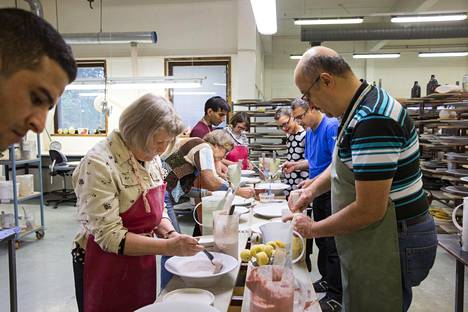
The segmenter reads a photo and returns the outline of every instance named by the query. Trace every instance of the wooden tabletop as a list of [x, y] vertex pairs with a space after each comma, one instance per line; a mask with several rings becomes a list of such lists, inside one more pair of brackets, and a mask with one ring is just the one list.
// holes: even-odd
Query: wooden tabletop
[[451, 255], [461, 262], [465, 265], [468, 266], [468, 252], [466, 252], [462, 251], [460, 243], [460, 238], [458, 235], [454, 234], [439, 234], [438, 237], [438, 244]]

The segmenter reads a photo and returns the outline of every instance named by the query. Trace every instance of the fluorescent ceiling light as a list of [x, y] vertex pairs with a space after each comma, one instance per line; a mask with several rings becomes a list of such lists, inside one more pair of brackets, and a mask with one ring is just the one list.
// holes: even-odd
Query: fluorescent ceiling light
[[421, 52], [417, 55], [420, 57], [459, 57], [468, 56], [468, 51], [466, 52]]
[[66, 86], [65, 90], [105, 90], [105, 80], [103, 79], [78, 79], [73, 82], [73, 83]]
[[226, 86], [226, 83], [220, 83], [216, 82], [214, 83], [213, 84], [213, 85], [218, 86]]
[[302, 55], [296, 54], [291, 54], [289, 58], [292, 60], [300, 60], [302, 57]]
[[146, 77], [124, 78], [114, 78], [108, 80], [109, 86], [113, 89], [125, 89], [129, 90], [153, 88], [161, 89], [190, 88], [197, 88], [201, 87], [202, 83], [202, 78], [178, 78], [172, 77], [166, 76], [168, 77]]
[[65, 88], [67, 90], [104, 90], [108, 87], [115, 90], [128, 90], [151, 89], [165, 89], [188, 88], [197, 88], [201, 87], [203, 78], [178, 78], [170, 76], [166, 76], [164, 77], [140, 77], [118, 78], [112, 78], [107, 80], [99, 79], [77, 80]]
[[463, 13], [465, 14], [457, 14], [435, 15], [425, 15], [403, 16], [399, 16], [393, 17], [391, 18], [391, 22], [396, 23], [407, 23], [430, 22], [436, 22], [453, 21], [457, 21], [464, 20], [467, 18], [467, 14]]
[[363, 53], [365, 54], [353, 54], [353, 58], [358, 59], [379, 59], [394, 58], [398, 58], [400, 57], [400, 53], [378, 53], [374, 54], [368, 53], [369, 54]]
[[267, 35], [271, 35], [277, 33], [277, 25], [276, 4], [276, 0], [250, 0], [258, 31], [260, 34]]
[[95, 97], [100, 95], [104, 95], [104, 93], [100, 92], [80, 92], [79, 95], [81, 97]]
[[359, 24], [363, 22], [363, 18], [361, 17], [353, 17], [351, 18], [301, 18], [295, 19], [294, 24], [297, 25], [321, 25], [340, 24]]
[[68, 44], [127, 44], [131, 42], [155, 44], [157, 41], [157, 34], [153, 30], [148, 32], [115, 32], [113, 33], [109, 32], [89, 33], [74, 33], [62, 34], [63, 37]]
[[172, 94], [177, 95], [185, 96], [188, 95], [212, 95], [212, 96], [216, 95], [216, 92], [197, 91], [176, 91]]

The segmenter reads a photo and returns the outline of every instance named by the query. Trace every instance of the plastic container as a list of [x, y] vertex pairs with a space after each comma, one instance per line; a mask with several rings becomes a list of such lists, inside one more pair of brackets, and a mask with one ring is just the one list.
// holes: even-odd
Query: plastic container
[[[13, 185], [12, 181], [0, 181], [0, 201], [8, 201], [13, 200]], [[17, 183], [16, 192], [17, 190], [17, 197], [19, 197], [19, 193], [20, 183]]]
[[33, 194], [34, 190], [34, 178], [33, 174], [27, 174], [25, 175], [18, 175], [17, 177], [17, 181], [20, 185], [19, 190], [19, 196], [23, 197], [26, 196]]

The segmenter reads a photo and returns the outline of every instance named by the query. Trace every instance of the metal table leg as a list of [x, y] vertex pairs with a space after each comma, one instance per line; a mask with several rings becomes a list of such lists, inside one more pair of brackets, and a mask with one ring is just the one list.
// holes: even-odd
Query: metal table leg
[[464, 304], [464, 274], [465, 268], [464, 264], [460, 261], [456, 260], [456, 273], [455, 294], [455, 312], [463, 312]]
[[13, 312], [17, 312], [17, 290], [16, 267], [16, 248], [15, 244], [16, 238], [14, 234], [12, 238], [8, 240], [9, 265], [9, 275], [10, 297], [10, 311]]

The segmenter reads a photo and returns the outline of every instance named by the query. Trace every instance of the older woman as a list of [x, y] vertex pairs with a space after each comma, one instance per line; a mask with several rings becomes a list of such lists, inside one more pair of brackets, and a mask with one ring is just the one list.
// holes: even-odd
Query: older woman
[[233, 115], [229, 122], [229, 126], [225, 129], [227, 133], [229, 133], [235, 144], [234, 148], [226, 155], [226, 160], [234, 162], [242, 161], [242, 169], [249, 169], [248, 155], [249, 157], [248, 140], [244, 132], [249, 131], [250, 122], [248, 114], [245, 112], [238, 112]]
[[[287, 161], [285, 164], [292, 162], [296, 162], [300, 160], [304, 160], [304, 154], [305, 138], [306, 132], [303, 127], [293, 120], [290, 107], [286, 108], [279, 108], [276, 112], [274, 118], [278, 126], [287, 136]], [[308, 170], [298, 170], [288, 173], [284, 172], [284, 183], [290, 185], [290, 190], [298, 189], [298, 184], [307, 179], [309, 175]], [[290, 191], [286, 191], [287, 198], [289, 195]]]
[[[196, 138], [179, 138], [171, 149], [162, 156], [164, 168], [168, 171], [167, 179], [167, 186], [166, 205], [169, 214], [174, 224], [178, 224], [172, 209], [173, 204], [178, 203], [181, 196], [189, 194], [193, 187], [198, 191], [206, 190], [211, 191], [224, 190], [228, 190], [228, 182], [219, 177], [215, 168], [215, 162], [224, 158], [226, 153], [232, 150], [234, 143], [228, 134], [222, 130], [215, 130], [205, 135], [204, 139]], [[248, 198], [254, 196], [256, 192], [251, 188], [239, 188], [236, 194]]]
[[[156, 298], [156, 254], [187, 256], [195, 254], [203, 249], [193, 237], [176, 233], [169, 219], [164, 215], [164, 194], [165, 190], [164, 173], [159, 157], [183, 129], [181, 120], [168, 101], [161, 97], [148, 94], [137, 100], [124, 110], [120, 118], [118, 131], [112, 132], [108, 138], [100, 142], [89, 151], [73, 174], [74, 189], [78, 199], [77, 203], [81, 230], [75, 240], [76, 248], [72, 251], [75, 277], [76, 295], [80, 311], [132, 311], [154, 302]], [[154, 234], [163, 239], [154, 239]]]

